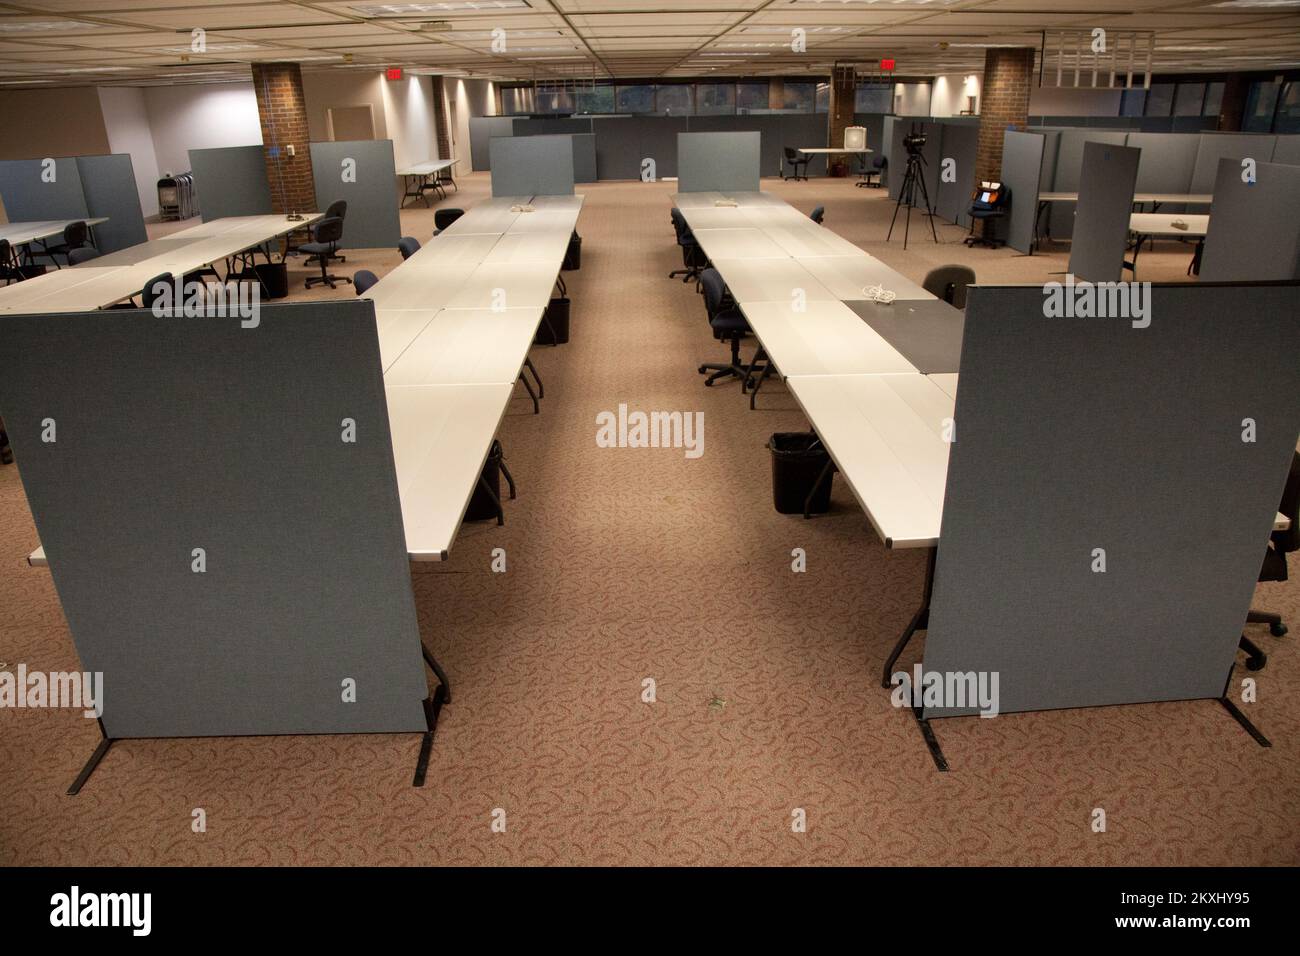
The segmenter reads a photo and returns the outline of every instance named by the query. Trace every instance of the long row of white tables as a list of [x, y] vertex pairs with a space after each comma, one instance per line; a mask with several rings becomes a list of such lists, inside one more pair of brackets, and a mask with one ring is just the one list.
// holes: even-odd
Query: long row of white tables
[[387, 396], [395, 464], [409, 558], [419, 561], [446, 560], [558, 279], [583, 202], [583, 196], [498, 197], [476, 205], [365, 293], [374, 303]]
[[322, 214], [309, 213], [294, 221], [283, 215], [266, 215], [217, 219], [76, 265], [0, 288], [0, 311], [34, 313], [85, 311], [104, 308], [133, 297], [154, 277], [167, 272], [178, 277], [256, 249], [266, 249], [270, 243], [321, 220]]
[[767, 193], [677, 193], [673, 198], [705, 254], [721, 274], [768, 357], [777, 368], [882, 540], [890, 547], [932, 547], [939, 538], [957, 377], [951, 372], [926, 375], [847, 303], [868, 301], [867, 287], [881, 286], [898, 296], [890, 308], [902, 323], [911, 311], [931, 312], [937, 301], [928, 292], [843, 238]]

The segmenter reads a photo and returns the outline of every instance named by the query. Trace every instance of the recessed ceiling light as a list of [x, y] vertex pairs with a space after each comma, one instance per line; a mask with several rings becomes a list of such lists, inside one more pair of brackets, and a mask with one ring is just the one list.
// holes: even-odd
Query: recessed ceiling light
[[264, 49], [264, 45], [253, 43], [210, 43], [201, 51], [196, 51], [190, 46], [182, 46], [158, 48], [157, 52], [174, 55], [182, 55], [238, 52]]
[[1183, 46], [1158, 46], [1155, 52], [1206, 52], [1221, 51], [1227, 49], [1227, 47], [1221, 46]]
[[378, 4], [351, 6], [352, 10], [362, 16], [374, 18], [388, 18], [452, 12], [527, 8], [528, 4], [523, 0], [443, 0], [443, 2]]

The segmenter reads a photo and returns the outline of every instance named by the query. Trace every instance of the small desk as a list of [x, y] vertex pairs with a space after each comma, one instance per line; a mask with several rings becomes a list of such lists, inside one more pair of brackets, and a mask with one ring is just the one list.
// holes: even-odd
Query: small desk
[[458, 162], [455, 158], [422, 162], [397, 171], [397, 175], [403, 177], [405, 190], [401, 205], [409, 198], [419, 198], [423, 200], [428, 208], [427, 190], [435, 190], [441, 198], [447, 197], [442, 183], [449, 182], [459, 191], [448, 170]]
[[[1133, 247], [1133, 260], [1128, 264], [1136, 280], [1136, 263], [1143, 243], [1158, 237], [1167, 238], [1171, 237], [1194, 239], [1196, 243], [1192, 259], [1187, 270], [1188, 274], [1199, 274], [1200, 262], [1210, 217], [1206, 214], [1135, 213], [1130, 216], [1129, 230], [1136, 238]], [[1177, 228], [1174, 223], [1182, 223], [1187, 228]]]

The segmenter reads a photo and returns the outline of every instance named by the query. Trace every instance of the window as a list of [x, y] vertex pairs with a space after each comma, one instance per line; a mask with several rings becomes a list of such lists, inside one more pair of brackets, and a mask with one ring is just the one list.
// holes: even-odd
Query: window
[[534, 112], [541, 114], [571, 114], [574, 110], [574, 94], [570, 91], [549, 91], [542, 89], [536, 91]]
[[769, 82], [742, 82], [736, 84], [736, 106], [738, 114], [757, 110], [765, 111], [769, 109]]
[[893, 105], [893, 83], [871, 83], [857, 86], [855, 98], [855, 113], [890, 113]]
[[1173, 115], [1178, 116], [1202, 116], [1202, 108], [1205, 97], [1205, 83], [1181, 82], [1177, 84], [1174, 102]]
[[1275, 123], [1272, 131], [1278, 133], [1295, 133], [1300, 132], [1300, 83], [1293, 81], [1289, 81], [1284, 85], [1276, 111]]
[[698, 83], [696, 87], [696, 113], [703, 115], [733, 114], [736, 112], [735, 85], [731, 83]]
[[1135, 89], [1126, 89], [1122, 91], [1120, 116], [1128, 117], [1139, 117], [1143, 115], [1147, 93], [1145, 89], [1137, 88]]
[[826, 83], [818, 83], [816, 86], [816, 92], [815, 111], [819, 113], [825, 113], [829, 112], [830, 97], [830, 84]]
[[1207, 84], [1202, 115], [1209, 117], [1217, 117], [1220, 113], [1224, 88], [1224, 82], [1212, 82]]
[[1149, 89], [1145, 104], [1145, 115], [1153, 117], [1167, 117], [1171, 115], [1175, 86], [1171, 83], [1153, 83]]
[[592, 88], [579, 91], [576, 95], [576, 106], [579, 113], [611, 114], [615, 112], [615, 92], [612, 84], [600, 84]]
[[529, 99], [530, 90], [526, 87], [506, 87], [501, 90], [502, 110], [504, 115], [530, 114], [531, 110]]
[[654, 112], [654, 87], [650, 85], [621, 86], [617, 86], [616, 102], [616, 111], [620, 113], [649, 114]]
[[783, 87], [783, 109], [789, 111], [807, 113], [815, 112], [816, 84], [812, 82], [784, 82]]
[[666, 84], [657, 86], [655, 108], [656, 112], [665, 115], [681, 116], [693, 113], [693, 87], [689, 84]]
[[1246, 132], [1271, 132], [1273, 117], [1280, 91], [1280, 84], [1277, 80], [1252, 82], [1248, 92], [1245, 113], [1243, 117], [1242, 129]]

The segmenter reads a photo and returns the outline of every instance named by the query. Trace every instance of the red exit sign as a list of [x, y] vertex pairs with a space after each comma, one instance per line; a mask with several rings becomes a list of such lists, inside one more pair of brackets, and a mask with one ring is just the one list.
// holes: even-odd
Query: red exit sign
[[880, 61], [880, 69], [887, 72], [895, 70], [896, 63], [894, 58], [885, 58]]
[[385, 72], [386, 79], [390, 81], [399, 81], [403, 79], [403, 72], [402, 68], [388, 68]]

